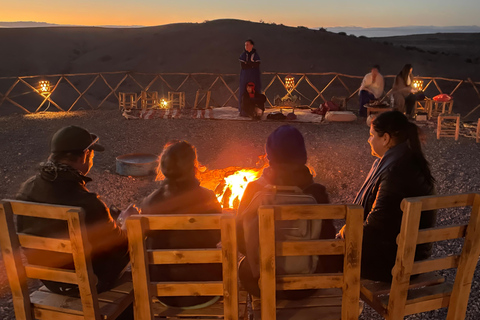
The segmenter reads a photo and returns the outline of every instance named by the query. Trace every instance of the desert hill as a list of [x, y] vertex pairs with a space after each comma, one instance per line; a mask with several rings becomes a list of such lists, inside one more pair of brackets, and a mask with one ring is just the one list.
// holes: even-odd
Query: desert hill
[[255, 40], [257, 49], [262, 58], [262, 70], [284, 72], [339, 72], [355, 75], [363, 75], [375, 62], [382, 66], [384, 74], [396, 74], [405, 63], [412, 63], [415, 67], [415, 75], [438, 76], [462, 78], [480, 78], [480, 64], [466, 62], [463, 56], [435, 54], [400, 47], [366, 38], [361, 38], [305, 28], [234, 20], [217, 20], [203, 23], [184, 23], [142, 28], [51, 27], [41, 28], [0, 28], [0, 42], [3, 48], [0, 52], [0, 76], [132, 70], [146, 72], [196, 72], [237, 73], [239, 69], [238, 58], [243, 49], [244, 39], [251, 38]]

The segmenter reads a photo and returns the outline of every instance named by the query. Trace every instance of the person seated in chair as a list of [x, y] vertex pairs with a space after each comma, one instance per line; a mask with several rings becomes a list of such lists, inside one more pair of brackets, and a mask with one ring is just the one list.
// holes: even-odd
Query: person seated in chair
[[[141, 205], [142, 214], [196, 214], [221, 213], [222, 209], [213, 191], [203, 188], [196, 177], [198, 170], [197, 156], [195, 147], [185, 141], [169, 142], [165, 147], [160, 158], [160, 170], [164, 178], [160, 183], [159, 188], [144, 199]], [[147, 236], [147, 247], [154, 249], [186, 249], [215, 248], [220, 241], [220, 231], [216, 230], [160, 230], [150, 232]], [[180, 264], [178, 265], [156, 265], [150, 266], [150, 280], [155, 281], [222, 281], [222, 264]], [[185, 297], [157, 297], [164, 304], [172, 307], [195, 308], [201, 308], [215, 303], [220, 297], [194, 296]]]
[[[388, 111], [380, 114], [371, 122], [369, 143], [372, 155], [377, 157], [363, 185], [357, 195], [354, 203], [360, 205], [364, 208], [364, 216], [361, 273], [362, 277], [372, 280], [388, 282], [392, 280], [392, 275], [391, 271], [395, 264], [397, 249], [396, 239], [401, 227], [403, 213], [400, 206], [403, 198], [433, 195], [435, 192], [434, 179], [431, 173], [429, 164], [423, 153], [419, 136], [419, 128], [399, 111]], [[423, 211], [420, 221], [420, 229], [434, 227], [436, 220], [436, 211]], [[415, 260], [422, 260], [431, 257], [432, 243], [417, 245]], [[337, 237], [344, 237], [343, 227]]]
[[[113, 219], [108, 208], [96, 193], [89, 192], [85, 184], [93, 180], [86, 176], [92, 167], [95, 152], [104, 151], [104, 147], [99, 144], [97, 136], [78, 126], [68, 126], [57, 131], [51, 140], [51, 153], [47, 161], [41, 165], [39, 173], [23, 183], [16, 197], [19, 200], [42, 203], [79, 207], [84, 210], [88, 241], [92, 249], [92, 261], [93, 271], [98, 279], [97, 288], [99, 292], [110, 289], [121, 275], [129, 263], [129, 256], [126, 231], [118, 224], [130, 215], [139, 213], [135, 207], [131, 206], [121, 214], [117, 222]], [[18, 216], [17, 227], [19, 232], [38, 236], [68, 238], [67, 224], [63, 221], [24, 216]], [[48, 267], [74, 269], [73, 260], [70, 254], [30, 249], [26, 249], [25, 253], [29, 263]], [[78, 295], [78, 286], [71, 284], [42, 280], [46, 287], [56, 293], [68, 295]]]
[[383, 93], [384, 89], [384, 78], [380, 73], [380, 69], [379, 65], [374, 65], [372, 68], [370, 73], [366, 74], [363, 80], [359, 90], [359, 116], [363, 117], [367, 117], [367, 110], [364, 106], [370, 102], [370, 101], [380, 99]]
[[255, 88], [255, 84], [253, 82], [249, 82], [246, 87], [246, 91], [242, 97], [242, 112], [253, 119], [260, 120], [262, 117], [265, 109], [266, 95], [256, 92]]
[[[255, 296], [260, 296], [260, 290], [258, 284], [259, 276], [258, 253], [258, 239], [254, 240], [246, 236], [248, 229], [253, 229], [254, 221], [260, 203], [256, 199], [257, 195], [268, 185], [297, 187], [307, 195], [311, 195], [318, 204], [329, 203], [329, 198], [324, 186], [314, 182], [310, 169], [306, 166], [307, 160], [307, 153], [303, 136], [299, 130], [289, 125], [283, 125], [278, 128], [268, 137], [265, 148], [269, 166], [265, 168], [260, 178], [248, 184], [238, 208], [237, 221], [237, 241], [239, 250], [245, 257], [241, 262], [239, 268], [239, 277], [242, 284], [249, 293]], [[336, 260], [328, 261], [319, 259], [309, 265], [284, 266], [288, 268], [294, 267], [294, 269], [302, 268], [302, 271], [309, 269], [314, 272], [334, 272], [338, 270]], [[325, 220], [321, 222], [320, 238], [334, 238], [336, 231], [331, 220]], [[296, 290], [283, 292], [289, 298], [301, 298], [311, 294], [312, 290]], [[251, 234], [258, 234], [258, 230], [251, 230]]]

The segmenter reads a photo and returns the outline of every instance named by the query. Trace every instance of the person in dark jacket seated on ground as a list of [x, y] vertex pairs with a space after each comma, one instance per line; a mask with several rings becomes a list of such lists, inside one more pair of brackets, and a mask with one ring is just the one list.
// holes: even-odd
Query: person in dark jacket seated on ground
[[[98, 195], [89, 191], [85, 185], [92, 180], [86, 176], [92, 167], [95, 151], [104, 151], [104, 147], [98, 144], [98, 137], [84, 129], [76, 126], [70, 126], [61, 129], [55, 133], [51, 141], [51, 153], [47, 162], [41, 165], [40, 172], [23, 183], [16, 197], [19, 200], [34, 202], [80, 207], [84, 210], [88, 240], [92, 248], [92, 260], [93, 270], [98, 279], [97, 290], [101, 292], [110, 289], [114, 283], [122, 274], [129, 262], [128, 248], [126, 231], [113, 219], [108, 208]], [[67, 226], [65, 221], [46, 219], [34, 217], [18, 216], [17, 227], [19, 232], [39, 236], [64, 238], [68, 236]], [[29, 249], [25, 251], [29, 263], [55, 268], [74, 268], [72, 256], [68, 254], [39, 250]], [[78, 295], [78, 289], [76, 285], [43, 280], [46, 287], [55, 293], [70, 295]], [[139, 212], [132, 206], [120, 214], [119, 221]]]
[[242, 97], [242, 111], [245, 115], [249, 116], [253, 119], [259, 120], [262, 118], [265, 108], [266, 96], [260, 93], [255, 91], [255, 83], [249, 82], [246, 87], [246, 91]]
[[[168, 143], [165, 147], [160, 160], [160, 168], [164, 178], [160, 183], [160, 187], [142, 201], [141, 208], [142, 214], [192, 214], [221, 213], [222, 209], [213, 191], [201, 187], [196, 175], [198, 171], [197, 155], [194, 146], [185, 141]], [[220, 241], [220, 234], [218, 230], [187, 231], [183, 230], [179, 231], [161, 230], [163, 231], [153, 231], [148, 235], [147, 246], [153, 249], [184, 249], [215, 248]], [[150, 277], [152, 281], [222, 281], [222, 269], [221, 264], [181, 264], [179, 265], [158, 265], [150, 266]], [[198, 308], [205, 307], [217, 301], [219, 297], [193, 296], [189, 297], [157, 297], [166, 306], [179, 307]]]
[[[391, 111], [380, 114], [371, 124], [369, 142], [373, 155], [377, 157], [362, 187], [356, 196], [355, 203], [364, 206], [364, 228], [362, 252], [362, 266], [361, 275], [368, 279], [388, 282], [392, 280], [391, 270], [395, 264], [397, 248], [396, 239], [400, 231], [402, 216], [400, 205], [403, 198], [432, 195], [435, 193], [434, 180], [427, 161], [422, 151], [419, 135], [419, 128], [413, 123], [408, 121], [407, 117], [398, 111]], [[420, 229], [434, 227], [436, 220], [436, 211], [426, 211], [421, 214]], [[431, 254], [431, 244], [417, 245], [415, 260], [427, 259]], [[339, 236], [344, 234], [342, 229]]]
[[[289, 125], [279, 126], [268, 138], [265, 147], [267, 157], [270, 165], [264, 169], [262, 175], [259, 179], [249, 183], [246, 188], [238, 209], [237, 224], [237, 239], [239, 251], [246, 256], [241, 262], [239, 268], [239, 276], [242, 284], [248, 292], [256, 296], [260, 296], [260, 290], [258, 286], [259, 277], [253, 275], [259, 273], [251, 270], [252, 265], [248, 260], [253, 258], [248, 256], [247, 242], [250, 240], [245, 238], [245, 230], [243, 228], [251, 217], [247, 217], [246, 212], [251, 211], [249, 207], [258, 192], [263, 191], [266, 185], [287, 186], [295, 186], [302, 190], [304, 194], [311, 195], [319, 205], [329, 203], [329, 198], [324, 186], [314, 182], [310, 169], [306, 166], [307, 160], [307, 154], [303, 136], [298, 129]], [[321, 226], [320, 238], [334, 238], [336, 231], [331, 220], [323, 220]], [[334, 261], [325, 262], [319, 261], [317, 266], [316, 271], [321, 272], [334, 272], [338, 271], [336, 258]], [[300, 298], [310, 294], [310, 289], [306, 292], [300, 292], [301, 290], [292, 291], [293, 295], [288, 295], [288, 298]]]

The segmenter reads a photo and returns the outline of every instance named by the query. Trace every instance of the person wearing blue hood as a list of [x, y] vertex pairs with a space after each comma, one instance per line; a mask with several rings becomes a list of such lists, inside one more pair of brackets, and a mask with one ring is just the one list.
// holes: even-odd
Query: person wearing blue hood
[[256, 51], [254, 47], [254, 41], [250, 39], [245, 41], [245, 51], [240, 55], [239, 59], [241, 66], [239, 89], [239, 93], [238, 98], [239, 102], [238, 109], [240, 113], [240, 116], [247, 117], [249, 116], [242, 109], [242, 98], [246, 91], [246, 87], [249, 82], [253, 82], [255, 86], [255, 90], [259, 93], [261, 93], [261, 89], [260, 66], [260, 57]]
[[[422, 151], [418, 128], [415, 123], [410, 122], [404, 114], [398, 111], [391, 111], [380, 114], [371, 124], [369, 142], [373, 155], [377, 157], [363, 185], [357, 195], [354, 203], [364, 206], [364, 217], [361, 276], [371, 280], [388, 282], [392, 280], [391, 270], [395, 264], [397, 248], [396, 239], [400, 231], [403, 213], [400, 206], [403, 198], [432, 195], [435, 193], [434, 180], [427, 161]], [[420, 229], [434, 227], [436, 220], [436, 211], [424, 211], [421, 216]], [[430, 257], [432, 248], [431, 243], [417, 245], [415, 260], [422, 260]], [[343, 227], [337, 237], [343, 237]]]
[[[239, 251], [247, 257], [240, 263], [239, 272], [240, 281], [250, 294], [258, 296], [260, 292], [258, 285], [258, 278], [254, 277], [255, 272], [249, 268], [250, 263], [245, 261], [249, 259], [243, 226], [249, 224], [246, 220], [253, 218], [247, 213], [251, 211], [250, 205], [254, 202], [255, 195], [264, 189], [266, 185], [287, 186], [295, 186], [302, 190], [304, 194], [310, 195], [315, 199], [318, 204], [322, 204], [329, 203], [329, 198], [324, 186], [314, 182], [310, 169], [306, 166], [307, 160], [307, 153], [303, 136], [298, 129], [289, 125], [283, 125], [278, 128], [268, 137], [265, 148], [269, 164], [263, 171], [262, 176], [258, 179], [248, 184], [238, 208], [237, 223], [237, 233], [238, 245]], [[329, 238], [334, 238], [336, 231], [331, 220], [324, 220], [321, 227], [320, 238], [324, 239]], [[322, 272], [336, 272], [336, 266], [332, 263], [327, 263], [329, 268], [334, 268], [335, 270], [322, 270]], [[299, 298], [305, 295], [296, 290], [295, 295]], [[325, 267], [325, 263], [318, 263], [317, 269]], [[304, 292], [308, 295], [311, 292]]]

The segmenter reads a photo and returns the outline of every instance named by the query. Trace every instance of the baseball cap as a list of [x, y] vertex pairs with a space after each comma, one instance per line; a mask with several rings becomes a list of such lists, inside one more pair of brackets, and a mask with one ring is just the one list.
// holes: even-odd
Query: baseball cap
[[98, 143], [98, 136], [89, 132], [85, 129], [77, 126], [67, 126], [57, 131], [53, 136], [51, 140], [50, 147], [52, 153], [67, 152], [84, 152], [88, 149], [98, 151], [103, 151], [106, 149]]

